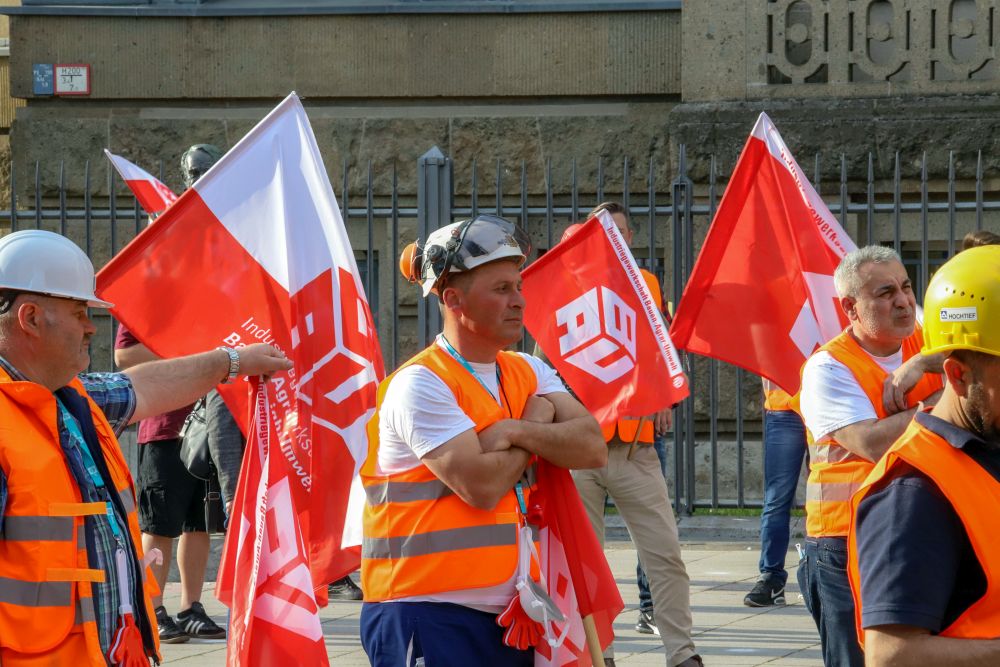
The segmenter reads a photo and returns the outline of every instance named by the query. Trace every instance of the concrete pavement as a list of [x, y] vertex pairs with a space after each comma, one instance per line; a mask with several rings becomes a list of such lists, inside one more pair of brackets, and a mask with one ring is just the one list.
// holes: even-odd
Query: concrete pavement
[[[691, 581], [691, 597], [696, 644], [708, 667], [750, 666], [787, 667], [817, 666], [822, 664], [818, 635], [812, 620], [799, 599], [794, 566], [790, 570], [790, 580], [786, 591], [788, 606], [753, 610], [742, 605], [742, 599], [757, 576], [757, 543], [686, 542], [683, 546], [683, 554]], [[637, 616], [637, 589], [635, 583], [635, 551], [629, 541], [608, 542], [606, 554], [627, 606], [616, 622], [616, 663], [622, 667], [660, 667], [665, 664], [662, 646], [657, 637], [635, 633], [634, 626]], [[369, 664], [357, 638], [361, 603], [336, 601], [320, 612], [332, 666], [359, 667]], [[225, 665], [225, 642], [218, 640], [163, 646], [164, 664], [218, 667]], [[208, 585], [203, 600], [209, 614], [221, 624], [225, 621], [225, 610], [213, 597]], [[179, 584], [168, 583], [165, 593], [165, 605], [175, 615], [179, 602]], [[798, 562], [793, 551], [786, 560], [790, 564]]]

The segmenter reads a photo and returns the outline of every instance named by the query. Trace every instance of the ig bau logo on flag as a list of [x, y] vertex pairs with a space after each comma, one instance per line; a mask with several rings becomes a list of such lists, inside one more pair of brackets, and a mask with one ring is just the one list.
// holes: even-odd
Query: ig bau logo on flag
[[594, 288], [555, 311], [556, 323], [560, 328], [565, 327], [565, 332], [559, 338], [560, 355], [569, 363], [606, 384], [613, 382], [632, 370], [635, 366], [636, 350], [636, 312], [616, 293], [608, 287], [602, 286]]

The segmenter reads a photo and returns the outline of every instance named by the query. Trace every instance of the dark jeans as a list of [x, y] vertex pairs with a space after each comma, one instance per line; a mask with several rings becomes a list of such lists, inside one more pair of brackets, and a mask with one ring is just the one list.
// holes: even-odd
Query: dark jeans
[[766, 579], [778, 579], [783, 586], [788, 576], [785, 566], [785, 557], [788, 549], [790, 512], [795, 496], [796, 488], [807, 449], [805, 429], [801, 418], [793, 411], [778, 411], [764, 410], [764, 464], [765, 494], [760, 526], [761, 548], [759, 571]]
[[806, 538], [804, 556], [799, 565], [797, 577], [806, 607], [812, 615], [820, 634], [825, 667], [864, 667], [864, 658], [857, 640], [853, 600], [846, 570], [847, 560], [847, 544], [845, 538]]
[[532, 667], [534, 660], [534, 650], [521, 651], [503, 644], [505, 629], [496, 624], [496, 615], [453, 604], [428, 602], [363, 603], [360, 622], [362, 645], [373, 667], [466, 667], [470, 665], [487, 665], [501, 667]]
[[[654, 608], [648, 579], [640, 561], [637, 559], [636, 573], [639, 592], [639, 610], [651, 613]], [[653, 445], [659, 459], [662, 472], [665, 476], [667, 467], [665, 447], [665, 436], [656, 436]]]

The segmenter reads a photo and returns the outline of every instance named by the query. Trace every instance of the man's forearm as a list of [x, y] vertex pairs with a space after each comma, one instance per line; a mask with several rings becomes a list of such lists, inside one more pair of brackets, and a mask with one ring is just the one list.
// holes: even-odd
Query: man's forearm
[[839, 444], [855, 454], [876, 463], [903, 433], [916, 412], [916, 407], [879, 420], [869, 420], [851, 425], [834, 432], [833, 436]]
[[866, 651], [866, 666], [871, 667], [891, 666], [896, 667], [925, 667], [929, 665], [947, 665], [951, 667], [988, 667], [1000, 664], [1000, 640], [984, 640], [960, 639], [936, 636], [902, 627], [887, 626], [887, 627], [866, 630], [865, 641]]
[[607, 447], [598, 424], [591, 416], [587, 415], [559, 423], [540, 423], [516, 419], [517, 426], [511, 439], [514, 446], [521, 448], [554, 464], [565, 468], [580, 469], [601, 467], [607, 463]]
[[141, 363], [124, 371], [132, 381], [137, 397], [137, 406], [132, 422], [160, 414], [189, 405], [203, 396], [227, 376], [229, 369], [229, 357], [223, 350], [212, 351], [179, 358]]

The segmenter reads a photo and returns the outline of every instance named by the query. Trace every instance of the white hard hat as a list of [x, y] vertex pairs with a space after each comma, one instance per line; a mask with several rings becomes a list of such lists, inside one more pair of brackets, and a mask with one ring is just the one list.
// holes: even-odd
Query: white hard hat
[[415, 276], [422, 284], [424, 297], [432, 293], [443, 275], [471, 270], [484, 264], [506, 258], [518, 258], [520, 267], [525, 262], [531, 247], [527, 234], [514, 223], [493, 215], [481, 215], [473, 219], [453, 223], [436, 230], [429, 235], [422, 251], [419, 267]]
[[93, 264], [84, 252], [72, 241], [58, 234], [43, 230], [24, 230], [9, 234], [0, 239], [0, 289], [8, 289], [84, 301], [91, 307], [111, 308], [114, 304], [98, 299], [95, 293], [96, 282]]

